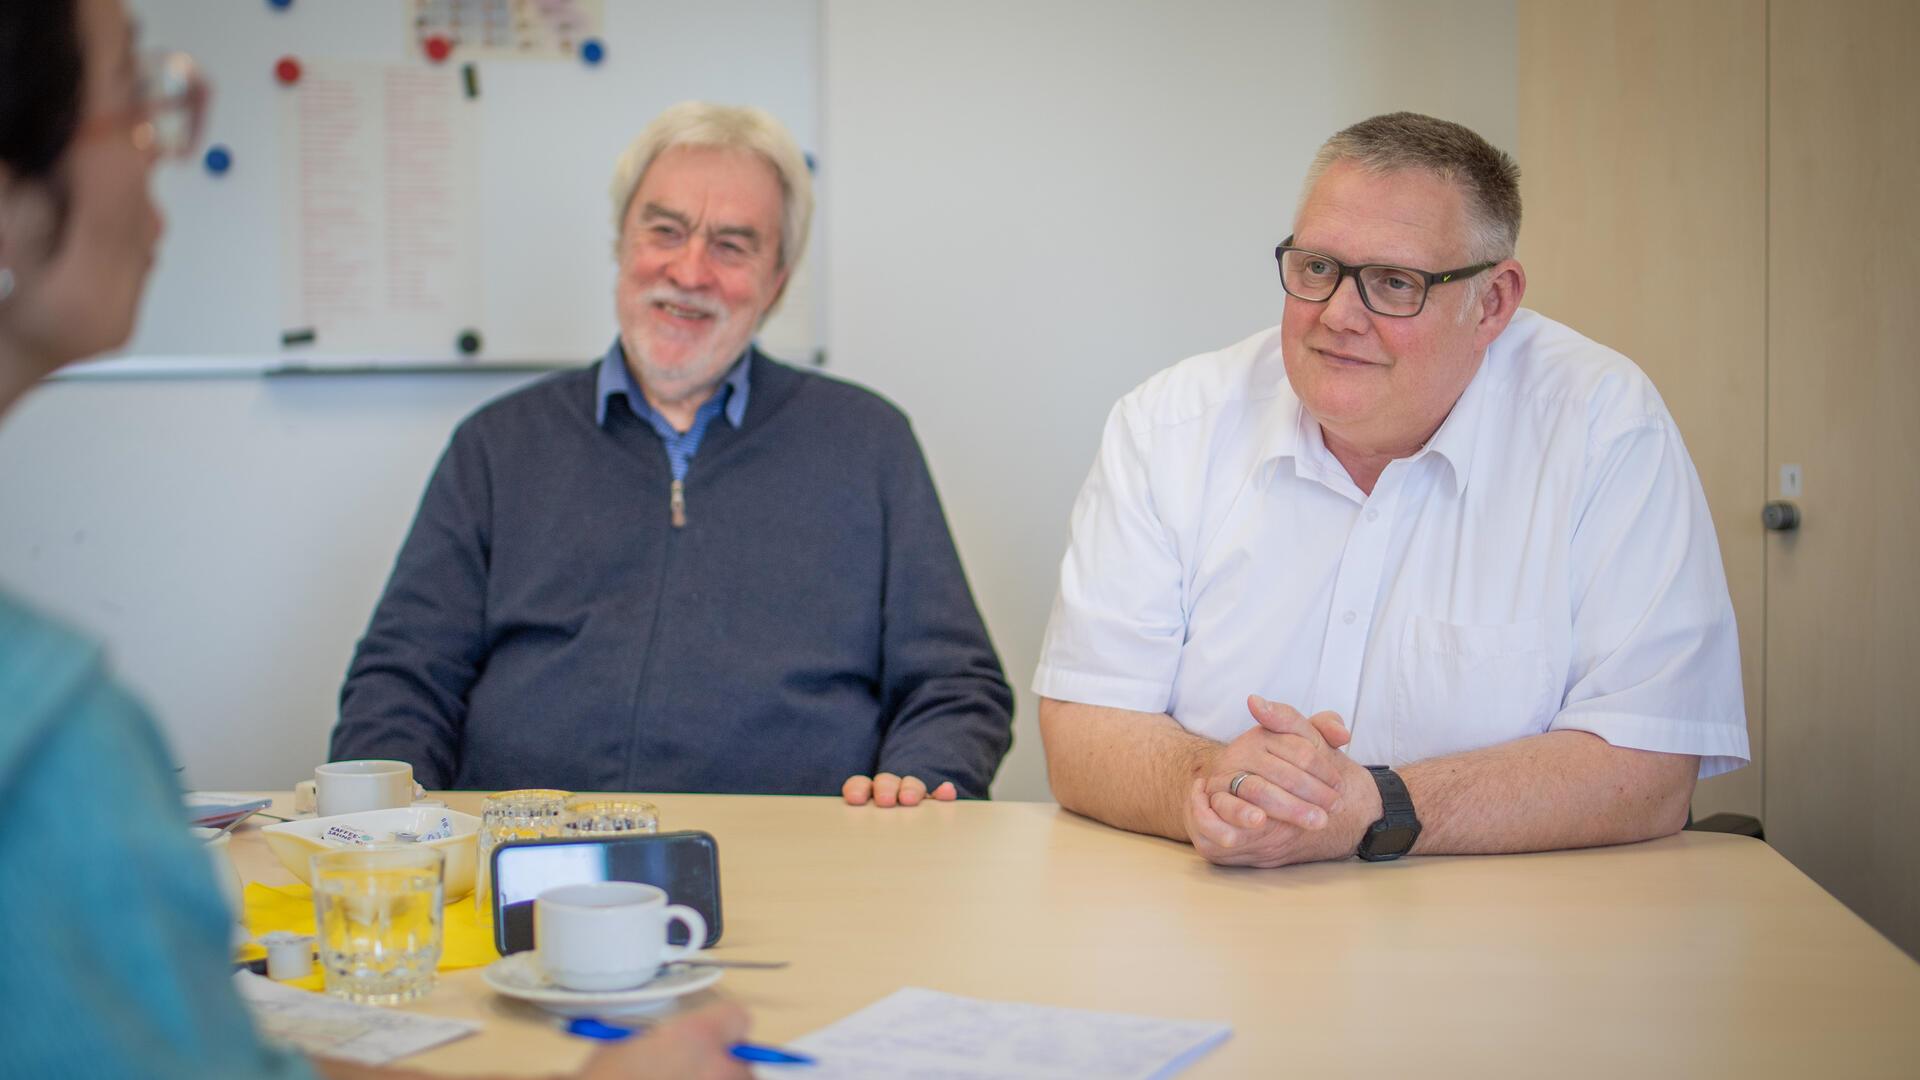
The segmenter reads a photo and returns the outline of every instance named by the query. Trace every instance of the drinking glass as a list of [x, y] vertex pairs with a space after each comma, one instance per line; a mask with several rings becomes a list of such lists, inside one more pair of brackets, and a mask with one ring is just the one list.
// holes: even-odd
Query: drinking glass
[[601, 836], [658, 833], [658, 811], [653, 804], [636, 799], [602, 795], [578, 795], [567, 801], [564, 822], [564, 834], [570, 836]]
[[490, 923], [492, 906], [491, 851], [507, 840], [559, 837], [562, 833], [562, 824], [571, 792], [554, 789], [519, 789], [500, 792], [487, 796], [483, 803], [482, 822], [478, 837], [478, 865], [476, 869], [475, 912], [479, 923]]
[[324, 852], [312, 856], [311, 872], [320, 961], [327, 992], [362, 1004], [392, 1005], [416, 1000], [431, 992], [442, 949], [445, 855], [440, 851], [415, 845], [391, 844]]

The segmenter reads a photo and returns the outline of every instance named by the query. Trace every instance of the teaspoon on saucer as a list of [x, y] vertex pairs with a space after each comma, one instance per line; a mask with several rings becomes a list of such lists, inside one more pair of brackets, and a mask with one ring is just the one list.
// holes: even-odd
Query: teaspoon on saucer
[[657, 974], [664, 974], [675, 968], [732, 968], [755, 969], [783, 969], [791, 964], [787, 961], [756, 961], [713, 959], [700, 959], [698, 960], [674, 960], [661, 965]]

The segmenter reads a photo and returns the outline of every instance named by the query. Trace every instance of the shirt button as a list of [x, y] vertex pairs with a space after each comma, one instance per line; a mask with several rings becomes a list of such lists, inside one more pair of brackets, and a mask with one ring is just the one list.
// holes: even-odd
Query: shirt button
[[1349, 625], [1353, 624], [1357, 617], [1355, 611], [1348, 610], [1340, 617], [1343, 623]]
[[1378, 509], [1369, 508], [1366, 513], [1366, 519], [1370, 522], [1376, 521], [1379, 515]]

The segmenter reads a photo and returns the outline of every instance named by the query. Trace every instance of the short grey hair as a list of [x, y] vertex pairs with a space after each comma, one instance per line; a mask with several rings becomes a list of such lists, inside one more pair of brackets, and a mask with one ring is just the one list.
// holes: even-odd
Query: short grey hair
[[1378, 115], [1342, 130], [1324, 143], [1310, 165], [1301, 197], [1302, 206], [1323, 174], [1335, 163], [1347, 162], [1375, 175], [1407, 170], [1424, 170], [1458, 187], [1466, 197], [1472, 251], [1468, 257], [1476, 261], [1492, 261], [1513, 257], [1522, 216], [1518, 166], [1512, 158], [1463, 125], [1412, 112]]
[[733, 106], [688, 100], [665, 109], [639, 134], [618, 159], [610, 188], [616, 249], [622, 234], [629, 205], [648, 168], [664, 151], [681, 146], [738, 150], [756, 153], [772, 167], [782, 188], [783, 208], [778, 263], [782, 269], [798, 264], [806, 248], [813, 205], [811, 176], [806, 157], [785, 127], [767, 111], [748, 106]]

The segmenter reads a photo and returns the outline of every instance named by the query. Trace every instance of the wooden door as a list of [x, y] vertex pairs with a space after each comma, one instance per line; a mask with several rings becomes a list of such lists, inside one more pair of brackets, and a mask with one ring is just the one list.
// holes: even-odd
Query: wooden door
[[1613, 2], [1524, 3], [1519, 10], [1519, 154], [1525, 210], [1518, 254], [1530, 277], [1526, 304], [1631, 357], [1650, 375], [1675, 417], [1706, 490], [1738, 620], [1753, 765], [1702, 784], [1693, 801], [1696, 817], [1722, 811], [1761, 815], [1765, 542], [1758, 515], [1765, 496], [1766, 202], [1766, 7], [1763, 0], [1625, 0]]
[[1907, 1], [1772, 0], [1770, 14], [1768, 475], [1789, 464], [1802, 468], [1801, 527], [1767, 541], [1766, 710], [1769, 752], [1764, 778], [1767, 837], [1783, 854], [1910, 953], [1920, 955], [1920, 671], [1920, 290], [1920, 89], [1912, 64], [1920, 51], [1920, 6]]

